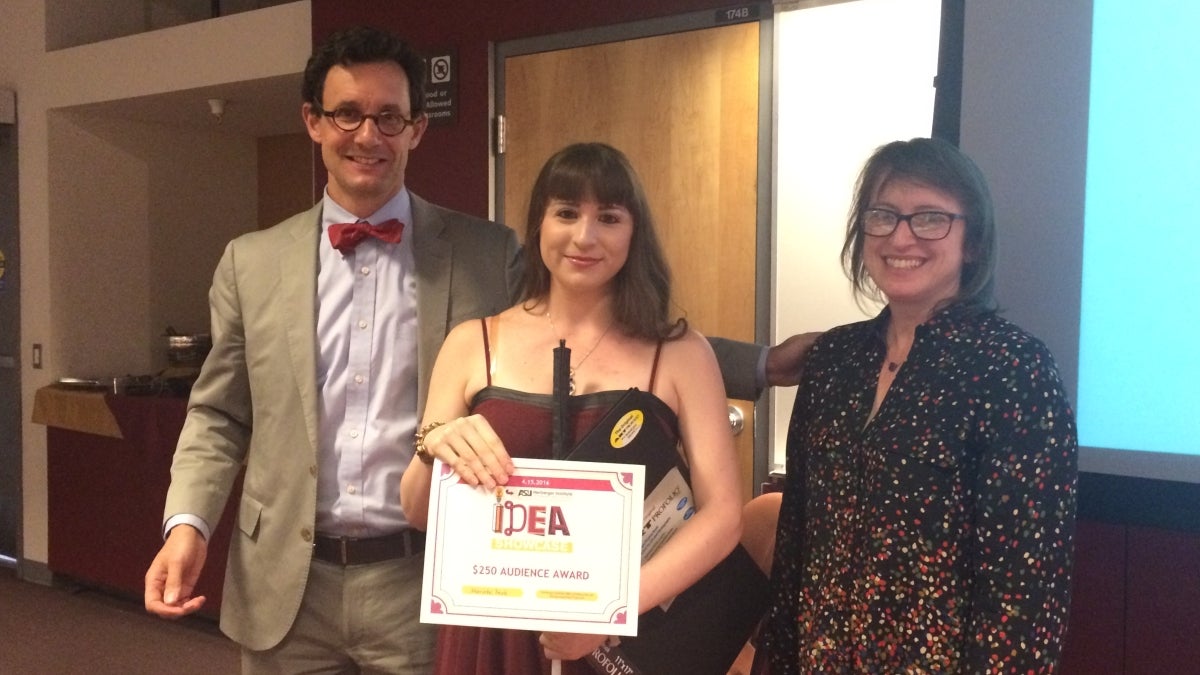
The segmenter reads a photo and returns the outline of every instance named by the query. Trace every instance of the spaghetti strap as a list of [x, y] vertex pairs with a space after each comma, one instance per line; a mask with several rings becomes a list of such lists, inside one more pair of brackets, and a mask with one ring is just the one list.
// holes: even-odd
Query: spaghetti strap
[[661, 351], [664, 342], [660, 339], [657, 344], [651, 371], [648, 392], [653, 394], [657, 372], [657, 368]]
[[487, 327], [486, 318], [481, 317], [480, 319], [483, 341], [485, 361], [485, 370], [487, 381], [487, 386], [492, 386], [492, 366], [490, 352], [489, 336]]

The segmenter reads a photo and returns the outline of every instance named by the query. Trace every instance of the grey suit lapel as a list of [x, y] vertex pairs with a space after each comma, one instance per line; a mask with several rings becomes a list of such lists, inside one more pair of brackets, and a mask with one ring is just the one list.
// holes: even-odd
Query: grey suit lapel
[[277, 316], [286, 326], [293, 375], [301, 401], [307, 433], [314, 448], [318, 447], [318, 406], [316, 382], [316, 317], [315, 310], [318, 255], [317, 248], [320, 229], [321, 206], [319, 202], [314, 208], [298, 216], [289, 231], [292, 241], [281, 249], [278, 264], [280, 280], [280, 294]]
[[452, 275], [452, 246], [441, 237], [446, 225], [439, 211], [423, 199], [410, 192], [413, 212], [413, 240], [417, 290], [418, 330], [419, 339], [417, 347], [418, 369], [418, 415], [423, 414], [428, 384], [435, 359], [449, 327], [450, 282]]

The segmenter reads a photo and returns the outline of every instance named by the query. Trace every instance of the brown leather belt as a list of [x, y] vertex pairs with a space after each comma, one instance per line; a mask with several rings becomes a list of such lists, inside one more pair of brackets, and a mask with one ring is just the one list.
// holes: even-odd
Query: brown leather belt
[[371, 538], [356, 538], [316, 535], [313, 548], [313, 554], [316, 559], [344, 566], [368, 564], [406, 557], [424, 552], [426, 536], [424, 532], [409, 529], [390, 535]]

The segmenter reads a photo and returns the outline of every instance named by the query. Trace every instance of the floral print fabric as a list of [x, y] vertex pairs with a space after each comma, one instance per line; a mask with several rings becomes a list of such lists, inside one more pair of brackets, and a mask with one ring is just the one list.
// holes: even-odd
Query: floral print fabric
[[874, 418], [868, 421], [884, 356], [888, 310], [873, 320], [832, 329], [813, 346], [798, 393], [787, 440], [787, 474], [773, 567], [773, 596], [763, 638], [772, 673], [1042, 673], [1056, 670], [1066, 629], [1076, 500], [1077, 444], [1074, 417], [1050, 354], [1040, 341], [992, 313], [957, 308], [942, 311], [917, 329], [914, 343]]

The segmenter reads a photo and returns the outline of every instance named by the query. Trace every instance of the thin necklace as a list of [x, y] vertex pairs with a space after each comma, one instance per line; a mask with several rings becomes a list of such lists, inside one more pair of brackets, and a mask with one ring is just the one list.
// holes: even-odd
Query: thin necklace
[[[898, 360], [893, 360], [887, 356], [891, 350], [887, 334], [885, 334], [885, 361], [888, 372], [893, 373], [897, 372], [900, 366], [906, 361], [906, 357]], [[890, 332], [890, 326], [889, 328], [889, 334]]]
[[[613, 318], [597, 340], [578, 363], [573, 365], [569, 365], [569, 384], [568, 391], [569, 395], [574, 395], [576, 390], [575, 377], [576, 370], [582, 367], [583, 363], [588, 359], [607, 335], [615, 322], [615, 317]], [[554, 334], [565, 343], [565, 338], [560, 337], [561, 335], [557, 329], [552, 316], [547, 308], [546, 314]]]

